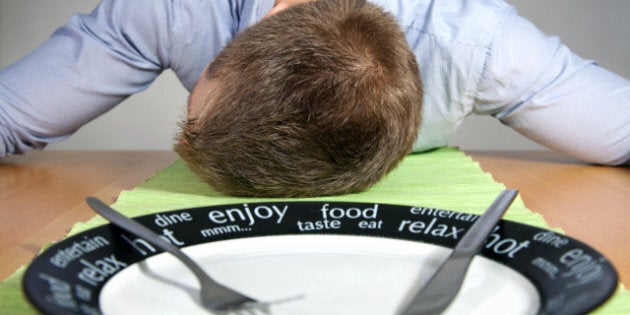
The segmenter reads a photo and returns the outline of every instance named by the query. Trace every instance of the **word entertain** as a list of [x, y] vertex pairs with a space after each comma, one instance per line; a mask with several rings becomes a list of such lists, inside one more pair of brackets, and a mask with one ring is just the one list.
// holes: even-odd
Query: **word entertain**
[[60, 249], [57, 252], [54, 256], [49, 259], [50, 263], [56, 266], [61, 268], [65, 268], [69, 263], [81, 257], [85, 254], [89, 253], [98, 249], [109, 245], [109, 242], [104, 237], [100, 236], [95, 236], [91, 238], [85, 236], [82, 240], [73, 242], [70, 246]]
[[472, 214], [466, 213], [461, 213], [448, 210], [437, 209], [433, 208], [417, 207], [413, 207], [410, 209], [410, 213], [415, 215], [430, 216], [442, 218], [454, 219], [460, 221], [473, 222], [479, 218], [479, 215]]

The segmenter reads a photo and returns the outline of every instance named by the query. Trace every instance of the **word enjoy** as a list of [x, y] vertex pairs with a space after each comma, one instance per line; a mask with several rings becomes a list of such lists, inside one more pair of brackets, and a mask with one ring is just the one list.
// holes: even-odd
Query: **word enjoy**
[[534, 235], [533, 239], [534, 241], [546, 244], [555, 248], [560, 248], [568, 244], [569, 243], [569, 239], [558, 235], [556, 234], [552, 231], [548, 231], [544, 232], [540, 232]]
[[213, 222], [217, 224], [221, 224], [241, 222], [247, 222], [250, 227], [255, 224], [257, 220], [264, 220], [275, 219], [277, 224], [281, 223], [288, 209], [286, 204], [282, 209], [275, 205], [268, 206], [266, 205], [259, 205], [251, 209], [247, 204], [243, 204], [241, 208], [234, 208], [222, 210], [213, 210], [208, 213], [208, 218]]
[[573, 277], [576, 281], [571, 285], [581, 285], [602, 276], [603, 271], [600, 262], [601, 261], [605, 260], [605, 258], [599, 258], [599, 260], [586, 253], [581, 249], [573, 249], [565, 253], [560, 257], [559, 262], [570, 270], [560, 275], [564, 278]]

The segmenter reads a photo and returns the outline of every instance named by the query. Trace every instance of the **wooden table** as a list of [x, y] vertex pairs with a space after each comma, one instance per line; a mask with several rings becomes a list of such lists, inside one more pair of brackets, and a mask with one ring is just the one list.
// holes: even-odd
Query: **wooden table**
[[[84, 203], [85, 196], [95, 196], [109, 203], [113, 203], [121, 191], [130, 189], [178, 159], [172, 151], [127, 151], [123, 152], [75, 151], [47, 151], [30, 153], [24, 156], [5, 157], [0, 159], [0, 279], [6, 278], [20, 266], [28, 263], [46, 243], [63, 238], [75, 222], [87, 220], [95, 215]], [[542, 213], [552, 227], [561, 227], [568, 235], [584, 241], [599, 250], [610, 259], [617, 268], [626, 287], [630, 286], [630, 168], [591, 166], [552, 152], [542, 151], [517, 152], [511, 151], [480, 151], [467, 153], [498, 181], [510, 188], [519, 189], [525, 205], [531, 210]]]

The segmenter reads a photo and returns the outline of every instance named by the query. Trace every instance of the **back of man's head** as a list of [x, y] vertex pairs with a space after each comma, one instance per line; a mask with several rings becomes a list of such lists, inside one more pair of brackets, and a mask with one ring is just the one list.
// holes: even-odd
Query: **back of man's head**
[[324, 0], [297, 5], [267, 18], [238, 35], [214, 60], [203, 74], [213, 87], [204, 92], [205, 107], [202, 113], [184, 123], [180, 140], [175, 148], [191, 169], [218, 191], [233, 195], [291, 197], [341, 194], [361, 191], [372, 185], [393, 169], [411, 149], [419, 127], [422, 102], [422, 90], [418, 66], [395, 19], [380, 8], [363, 0]]

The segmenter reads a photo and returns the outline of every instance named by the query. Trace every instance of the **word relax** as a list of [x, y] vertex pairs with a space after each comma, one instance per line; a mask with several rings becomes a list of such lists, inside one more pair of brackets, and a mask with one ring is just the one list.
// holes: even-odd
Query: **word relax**
[[[423, 221], [417, 221], [405, 220], [401, 221], [398, 230], [400, 232], [406, 231], [413, 234], [421, 234], [458, 240], [464, 235], [464, 228], [459, 228], [445, 224], [439, 223], [435, 217], [427, 223]], [[530, 243], [528, 240], [520, 242], [511, 238], [503, 238], [501, 234], [498, 233], [499, 229], [499, 226], [495, 226], [486, 243], [485, 248], [489, 249], [496, 254], [505, 255], [510, 258], [514, 258], [517, 253], [523, 249], [529, 247]]]
[[97, 236], [91, 237], [85, 236], [82, 240], [74, 241], [71, 245], [64, 248], [60, 249], [56, 252], [54, 256], [49, 259], [50, 263], [56, 266], [61, 268], [65, 268], [68, 264], [86, 254], [107, 246], [109, 245], [108, 240], [101, 236]]
[[100, 283], [106, 280], [106, 279], [127, 266], [126, 262], [119, 261], [113, 254], [109, 256], [91, 262], [83, 259], [78, 261], [86, 268], [82, 269], [77, 276], [79, 280], [83, 281], [86, 283], [95, 287]]

